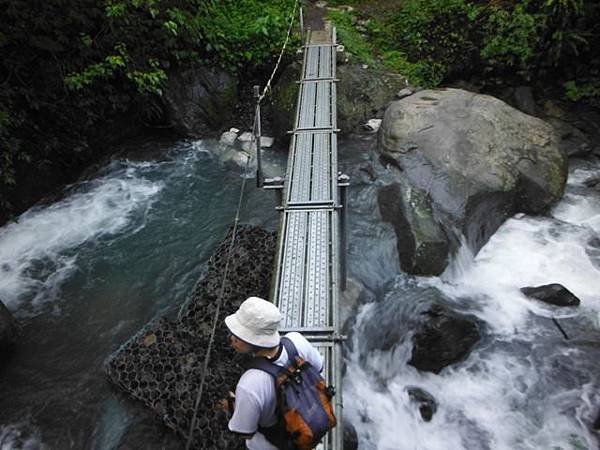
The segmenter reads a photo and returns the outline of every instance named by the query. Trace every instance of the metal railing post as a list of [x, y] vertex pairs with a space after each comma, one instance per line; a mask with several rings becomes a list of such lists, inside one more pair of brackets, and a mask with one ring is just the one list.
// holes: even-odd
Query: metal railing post
[[276, 204], [276, 209], [281, 211], [283, 208], [283, 197], [284, 179], [280, 177], [276, 177], [272, 178], [264, 178], [264, 190], [275, 190]]
[[340, 287], [342, 291], [346, 291], [347, 277], [347, 212], [348, 208], [347, 203], [347, 190], [350, 183], [350, 178], [348, 175], [339, 173], [338, 178], [338, 183], [341, 209], [340, 214]]
[[263, 186], [262, 168], [261, 153], [261, 122], [260, 99], [260, 90], [259, 86], [255, 85], [254, 88], [254, 96], [256, 100], [256, 108], [255, 115], [256, 113], [255, 138], [256, 144], [257, 166], [256, 176], [257, 178], [257, 187], [260, 188]]
[[299, 19], [300, 31], [302, 39], [304, 39], [305, 33], [304, 27], [304, 23], [303, 10], [302, 1], [300, 1], [299, 14]]

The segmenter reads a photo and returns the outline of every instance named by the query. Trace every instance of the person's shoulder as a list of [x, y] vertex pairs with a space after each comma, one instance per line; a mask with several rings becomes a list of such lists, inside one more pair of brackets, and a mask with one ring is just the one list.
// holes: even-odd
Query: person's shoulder
[[245, 371], [238, 381], [238, 385], [245, 389], [249, 391], [254, 391], [258, 385], [272, 384], [272, 376], [263, 370], [251, 368]]
[[290, 332], [285, 335], [285, 337], [289, 339], [295, 344], [296, 344], [296, 342], [302, 343], [306, 343], [310, 344], [308, 341], [301, 333], [297, 332]]
[[305, 353], [310, 350], [313, 346], [301, 333], [297, 332], [290, 332], [284, 336], [289, 339], [295, 346], [298, 352], [301, 354]]

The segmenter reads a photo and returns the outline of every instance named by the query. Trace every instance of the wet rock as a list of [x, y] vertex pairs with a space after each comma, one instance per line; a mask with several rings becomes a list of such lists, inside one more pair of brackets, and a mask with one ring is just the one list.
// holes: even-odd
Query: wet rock
[[358, 174], [363, 182], [368, 183], [372, 183], [377, 179], [377, 175], [374, 168], [369, 162], [363, 162], [358, 167]]
[[536, 214], [543, 213], [561, 198], [566, 181], [567, 171], [567, 157], [561, 150], [559, 140], [551, 126], [540, 119], [527, 115], [492, 97], [455, 89], [423, 90], [392, 103], [385, 113], [379, 136], [379, 151], [384, 158], [403, 170], [395, 176], [429, 194], [433, 208], [443, 219], [447, 235], [452, 237], [454, 229], [465, 236], [471, 249], [476, 253], [504, 221], [517, 212]]
[[593, 188], [600, 188], [600, 177], [594, 177], [585, 181], [584, 184], [586, 187]]
[[585, 248], [586, 253], [590, 259], [593, 265], [600, 270], [600, 238], [594, 237], [589, 240]]
[[0, 303], [0, 368], [3, 364], [5, 359], [14, 349], [16, 345], [16, 325], [12, 316], [1, 300]]
[[433, 396], [424, 390], [418, 387], [412, 386], [407, 386], [406, 389], [409, 395], [410, 399], [418, 405], [419, 411], [423, 419], [428, 422], [430, 421], [437, 410], [437, 404]]
[[382, 119], [370, 119], [363, 126], [365, 130], [372, 132], [377, 132], [379, 129], [381, 125]]
[[222, 134], [220, 138], [220, 142], [226, 145], [232, 146], [234, 145], [237, 138], [238, 137], [237, 133], [231, 130], [223, 133]]
[[600, 412], [599, 410], [596, 419], [593, 424], [592, 427], [594, 430], [600, 430]]
[[520, 289], [523, 294], [530, 298], [535, 299], [550, 304], [558, 306], [577, 306], [580, 304], [580, 300], [571, 292], [560, 284], [555, 283], [534, 287], [524, 287]]
[[425, 192], [406, 183], [394, 183], [379, 189], [378, 196], [379, 209], [383, 220], [392, 223], [397, 237], [397, 246], [402, 270], [411, 274], [428, 275], [440, 275], [446, 267], [449, 253], [448, 241], [444, 231], [435, 218], [431, 204], [431, 200]]
[[199, 137], [223, 127], [231, 119], [237, 98], [237, 80], [217, 67], [196, 66], [171, 72], [163, 97], [169, 120], [176, 130], [187, 135]]
[[445, 367], [464, 359], [469, 355], [473, 347], [479, 341], [480, 337], [477, 325], [471, 318], [451, 312], [440, 305], [433, 305], [429, 310], [425, 312], [426, 320], [412, 337], [413, 345], [412, 355], [409, 364], [420, 370], [429, 372], [438, 373]]
[[358, 450], [358, 438], [357, 433], [354, 427], [351, 423], [346, 420], [344, 420], [343, 428], [344, 426], [343, 435], [343, 450]]

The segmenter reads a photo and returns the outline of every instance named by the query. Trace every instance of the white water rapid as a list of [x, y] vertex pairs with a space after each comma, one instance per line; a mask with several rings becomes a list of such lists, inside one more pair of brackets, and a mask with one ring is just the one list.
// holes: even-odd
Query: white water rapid
[[[384, 287], [384, 296], [378, 301], [362, 306], [354, 328], [353, 344], [344, 381], [345, 412], [358, 431], [360, 450], [460, 450], [487, 449], [502, 450], [531, 449], [594, 450], [598, 448], [598, 435], [589, 427], [600, 407], [600, 195], [600, 191], [585, 187], [584, 181], [598, 174], [598, 167], [580, 164], [572, 168], [565, 197], [551, 212], [550, 217], [517, 216], [504, 223], [474, 259], [464, 248], [441, 277], [421, 278], [401, 275]], [[466, 360], [443, 369], [439, 375], [419, 371], [407, 364], [412, 352], [411, 332], [401, 328], [420, 302], [427, 302], [431, 296], [444, 299], [449, 308], [478, 318], [482, 325], [481, 340]], [[579, 308], [558, 308], [527, 299], [518, 288], [560, 282], [581, 299]], [[430, 423], [423, 420], [407, 392], [407, 386], [416, 386], [430, 393], [436, 400], [437, 410]], [[373, 350], [369, 342], [382, 337], [393, 339], [395, 344], [390, 351]], [[551, 321], [556, 318], [570, 337], [567, 341]], [[378, 323], [379, 330], [373, 334], [372, 323]]]

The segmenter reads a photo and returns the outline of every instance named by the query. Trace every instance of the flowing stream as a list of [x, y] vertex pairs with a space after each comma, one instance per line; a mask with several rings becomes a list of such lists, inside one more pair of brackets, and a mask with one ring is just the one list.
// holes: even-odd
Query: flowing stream
[[[341, 167], [353, 175], [350, 202], [349, 272], [363, 290], [353, 314], [344, 383], [345, 411], [359, 433], [360, 449], [596, 449], [599, 441], [589, 430], [590, 419], [599, 407], [600, 337], [600, 194], [582, 183], [599, 168], [583, 164], [572, 169], [567, 194], [547, 218], [519, 216], [508, 220], [474, 259], [464, 248], [441, 277], [421, 278], [400, 274], [392, 228], [378, 221], [373, 194], [379, 182], [361, 181], [360, 165], [371, 158], [372, 139], [353, 138], [340, 141]], [[215, 141], [145, 143], [162, 149], [150, 160], [116, 159], [92, 179], [71, 186], [65, 198], [53, 205], [34, 208], [0, 230], [0, 297], [22, 324], [19, 350], [0, 374], [0, 449], [130, 448], [122, 443], [137, 420], [138, 407], [110, 388], [101, 369], [104, 358], [156, 315], [173, 314], [189, 293], [234, 217], [243, 171], [215, 156], [221, 149]], [[421, 373], [409, 365], [411, 330], [407, 325], [423, 303], [443, 300], [453, 310], [476, 316], [482, 324], [482, 339], [468, 359], [437, 374]], [[518, 292], [521, 286], [561, 282], [583, 300], [579, 309], [558, 309], [529, 301]], [[277, 221], [272, 194], [260, 192], [249, 181], [241, 220], [274, 229]], [[439, 406], [431, 422], [423, 422], [405, 387], [419, 386], [434, 396]], [[136, 438], [137, 449], [182, 448], [180, 441], [159, 441], [153, 433], [139, 433]], [[372, 350], [371, 342], [383, 333], [396, 336], [397, 344], [389, 351]], [[284, 174], [285, 155], [274, 151], [265, 161], [273, 174]], [[566, 341], [551, 321], [558, 318], [570, 337]], [[150, 428], [162, 428], [153, 421]]]

